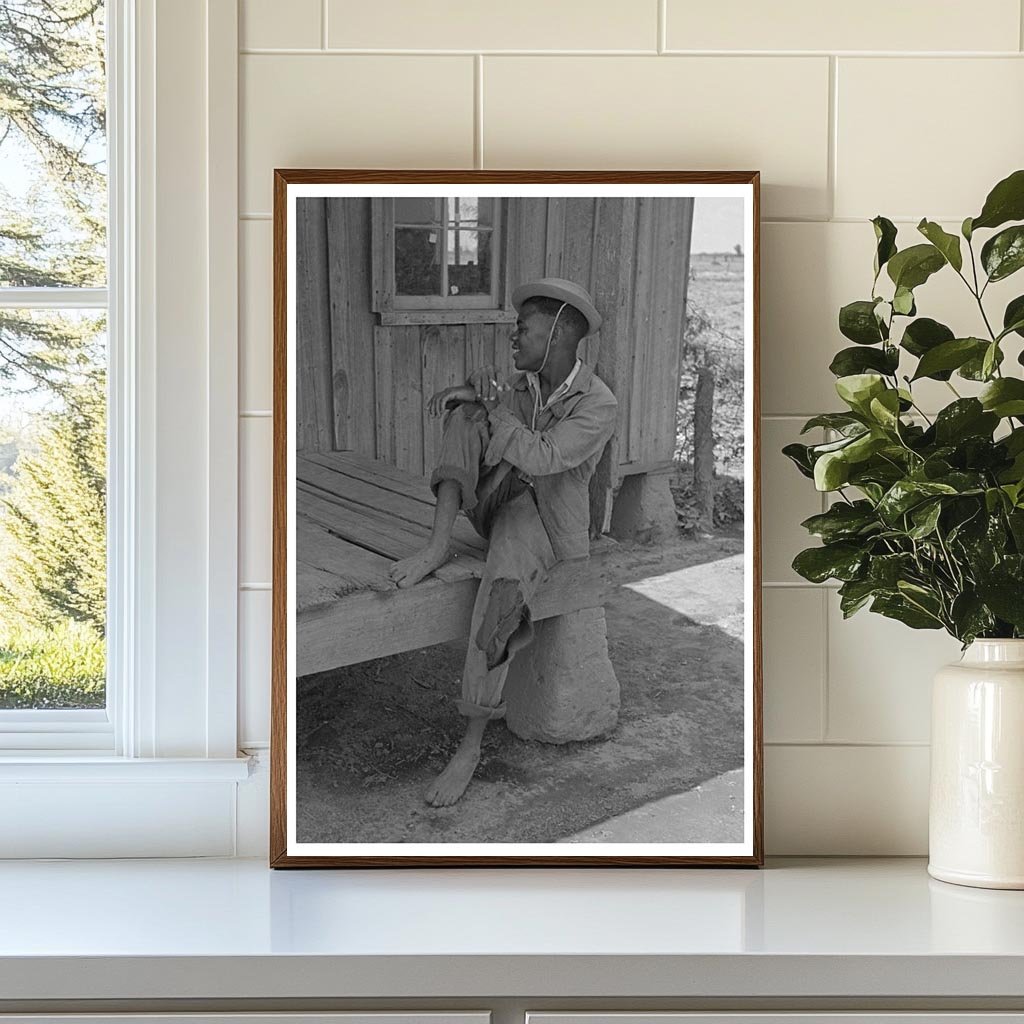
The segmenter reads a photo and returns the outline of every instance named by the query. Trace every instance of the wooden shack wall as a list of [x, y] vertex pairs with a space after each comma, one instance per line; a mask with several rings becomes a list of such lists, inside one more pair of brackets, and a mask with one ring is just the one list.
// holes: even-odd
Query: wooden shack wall
[[[424, 403], [435, 390], [464, 379], [469, 369], [490, 362], [511, 373], [510, 324], [380, 326], [370, 308], [372, 240], [369, 199], [304, 199], [297, 205], [297, 414], [300, 449], [350, 449], [418, 473], [429, 472], [438, 449], [441, 424], [425, 415]], [[674, 448], [680, 348], [683, 330], [693, 200], [669, 198], [576, 197], [505, 199], [507, 280], [513, 284], [535, 277], [559, 275], [587, 286], [605, 319], [599, 335], [584, 342], [583, 355], [614, 390], [620, 403], [620, 426], [604, 470], [607, 485], [620, 473], [645, 471], [671, 461]]]

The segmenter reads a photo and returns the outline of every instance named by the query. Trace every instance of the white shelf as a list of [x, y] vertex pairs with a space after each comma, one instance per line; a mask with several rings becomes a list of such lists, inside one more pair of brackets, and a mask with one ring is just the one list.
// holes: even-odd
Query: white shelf
[[0, 864], [0, 1000], [283, 999], [524, 999], [535, 998], [828, 999], [866, 997], [1024, 1000], [1024, 893], [973, 890], [933, 881], [918, 859], [802, 859], [770, 861], [766, 870], [577, 869], [322, 871], [270, 871], [262, 861], [206, 860], [11, 862]]

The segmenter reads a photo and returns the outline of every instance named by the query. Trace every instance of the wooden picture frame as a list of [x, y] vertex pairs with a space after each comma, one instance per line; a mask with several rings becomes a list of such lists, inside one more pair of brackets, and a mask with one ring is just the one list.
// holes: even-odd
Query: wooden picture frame
[[[759, 172], [588, 171], [584, 172], [322, 169], [278, 169], [274, 181], [273, 581], [270, 865], [274, 867], [519, 866], [760, 866], [763, 862], [759, 344]], [[686, 800], [699, 788], [742, 806], [724, 841], [679, 841], [650, 830], [629, 833], [628, 812], [541, 841], [413, 839], [350, 839], [348, 833], [391, 828], [364, 800], [363, 788], [373, 790], [374, 807], [385, 806], [389, 775], [364, 774], [350, 809], [327, 794], [325, 779], [350, 771], [333, 761], [346, 744], [304, 718], [303, 833], [299, 833], [297, 706], [300, 679], [306, 701], [336, 699], [333, 669], [391, 655], [409, 660], [426, 645], [466, 639], [486, 543], [463, 524], [455, 528], [453, 561], [407, 590], [380, 583], [387, 564], [428, 531], [432, 499], [426, 480], [441, 430], [422, 409], [430, 384], [472, 369], [473, 354], [504, 359], [500, 338], [516, 327], [510, 291], [524, 279], [585, 276], [606, 323], [579, 348], [618, 397], [618, 425], [590, 480], [592, 537], [617, 522], [626, 532], [645, 504], [625, 494], [668, 493], [667, 474], [674, 462], [694, 202], [710, 198], [741, 204], [744, 241], [723, 258], [730, 274], [740, 273], [742, 341], [738, 362], [742, 403], [741, 523], [731, 541], [728, 569], [742, 610], [729, 627], [672, 611], [661, 633], [668, 638], [696, 624], [729, 653], [728, 769], [707, 782], [689, 775], [673, 797], [646, 792], [640, 803], [678, 816], [682, 836], [693, 817]], [[389, 224], [370, 215], [383, 196], [491, 196], [502, 208], [501, 310], [432, 310], [421, 320], [380, 293], [390, 254], [381, 250]], [[537, 629], [599, 610], [602, 635], [609, 584], [603, 558], [615, 545], [602, 537], [592, 545], [592, 559], [557, 562], [530, 605]], [[426, 806], [408, 818], [416, 828], [454, 828], [454, 808]], [[711, 517], [711, 473], [705, 453], [701, 516]], [[652, 579], [664, 568], [656, 548], [646, 549]], [[313, 748], [328, 760], [314, 774], [307, 756]], [[603, 740], [557, 749], [598, 750]], [[632, 546], [659, 534], [655, 528], [629, 542]], [[431, 743], [432, 724], [416, 726]]]

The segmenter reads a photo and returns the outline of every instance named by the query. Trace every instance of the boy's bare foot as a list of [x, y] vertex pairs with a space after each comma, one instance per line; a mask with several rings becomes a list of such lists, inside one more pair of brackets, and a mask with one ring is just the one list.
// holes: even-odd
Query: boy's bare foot
[[401, 589], [413, 586], [436, 569], [446, 563], [451, 558], [451, 550], [447, 547], [437, 547], [428, 544], [424, 549], [407, 558], [398, 561], [390, 568], [389, 575]]
[[467, 787], [480, 760], [481, 739], [487, 723], [487, 718], [471, 718], [467, 723], [467, 730], [449, 764], [428, 787], [424, 794], [426, 802], [436, 807], [448, 806], [458, 801]]

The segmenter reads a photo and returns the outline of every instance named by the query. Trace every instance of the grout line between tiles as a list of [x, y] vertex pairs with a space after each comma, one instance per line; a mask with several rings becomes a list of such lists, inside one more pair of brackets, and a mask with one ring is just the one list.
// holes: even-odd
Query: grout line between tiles
[[828, 104], [827, 167], [826, 172], [829, 216], [829, 220], [834, 219], [836, 204], [836, 190], [838, 159], [838, 59], [832, 55], [829, 59], [828, 74]]
[[566, 57], [664, 56], [669, 57], [758, 58], [766, 60], [801, 58], [816, 59], [834, 57], [885, 60], [930, 59], [1004, 60], [1022, 57], [1020, 49], [1000, 51], [890, 51], [886, 52], [855, 50], [700, 50], [643, 48], [625, 49], [498, 49], [334, 47], [312, 48], [290, 47], [240, 47], [239, 54], [249, 56], [276, 55], [382, 56], [468, 56], [483, 54], [488, 56], [529, 57], [539, 56]]
[[240, 591], [250, 592], [269, 591], [273, 588], [270, 583], [243, 583], [238, 586]]
[[484, 68], [483, 63], [484, 59], [481, 54], [477, 54], [474, 59], [474, 167], [481, 170], [484, 165], [483, 138]]
[[822, 614], [821, 645], [820, 652], [821, 656], [820, 677], [820, 711], [819, 732], [822, 743], [827, 740], [830, 724], [830, 705], [829, 666], [830, 646], [828, 609], [829, 591], [823, 590], [821, 597]]
[[271, 418], [273, 413], [269, 410], [244, 410], [239, 413], [239, 418]]
[[780, 741], [765, 741], [764, 747], [794, 747], [824, 749], [840, 748], [867, 749], [881, 749], [926, 748], [930, 747], [930, 743], [926, 741], [854, 741], [842, 740], [821, 742], [807, 741]]

